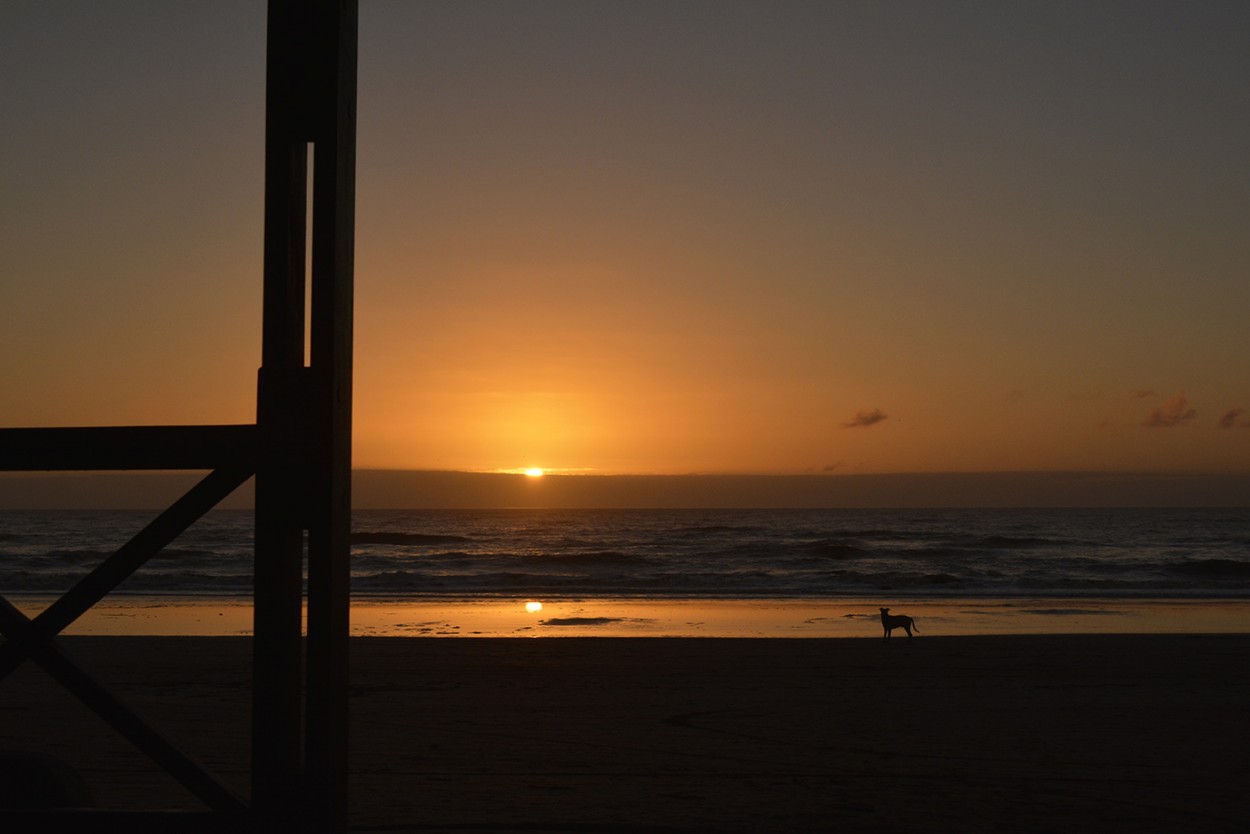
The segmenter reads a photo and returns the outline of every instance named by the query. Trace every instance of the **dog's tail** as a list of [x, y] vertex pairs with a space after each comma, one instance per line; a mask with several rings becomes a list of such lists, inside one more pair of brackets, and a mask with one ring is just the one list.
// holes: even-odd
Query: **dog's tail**
[[917, 632], [919, 631], [918, 626], [913, 617], [911, 625], [913, 629]]

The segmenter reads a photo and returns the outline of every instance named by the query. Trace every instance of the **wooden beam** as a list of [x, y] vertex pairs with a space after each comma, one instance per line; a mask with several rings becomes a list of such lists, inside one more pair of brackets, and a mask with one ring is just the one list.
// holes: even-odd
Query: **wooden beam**
[[310, 354], [314, 389], [322, 406], [312, 427], [313, 469], [308, 552], [308, 619], [306, 725], [306, 792], [318, 799], [327, 818], [345, 826], [348, 770], [348, 645], [350, 598], [351, 453], [354, 235], [355, 211], [357, 44], [357, 3], [352, 0], [320, 5], [316, 27], [313, 217]]
[[0, 471], [194, 470], [209, 470], [221, 468], [250, 468], [256, 466], [257, 432], [255, 425], [218, 425], [212, 426], [93, 427], [73, 428], [0, 428]]
[[0, 809], [0, 830], [33, 834], [171, 834], [249, 834], [279, 830], [258, 822], [249, 815], [237, 812], [157, 811], [130, 811], [87, 808], [83, 809]]

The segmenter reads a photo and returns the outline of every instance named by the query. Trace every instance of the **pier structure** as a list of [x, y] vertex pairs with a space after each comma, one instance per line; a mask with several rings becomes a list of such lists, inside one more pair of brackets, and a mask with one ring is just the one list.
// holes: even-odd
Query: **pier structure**
[[[347, 808], [349, 563], [357, 24], [357, 0], [269, 0], [267, 25], [262, 354], [258, 377], [256, 423], [241, 425], [0, 429], [0, 471], [201, 470], [209, 474], [33, 619], [0, 597], [0, 680], [26, 661], [35, 663], [179, 782], [204, 808], [181, 813], [81, 808], [0, 809], [0, 828], [16, 831], [337, 831], [345, 829]], [[70, 658], [58, 644], [57, 635], [252, 476], [255, 480], [255, 555], [251, 796], [238, 796]]]

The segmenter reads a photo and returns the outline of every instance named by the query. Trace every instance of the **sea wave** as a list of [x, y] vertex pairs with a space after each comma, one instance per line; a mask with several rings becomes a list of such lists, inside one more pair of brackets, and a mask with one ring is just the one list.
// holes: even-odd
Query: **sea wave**
[[1229, 559], [1202, 559], [1194, 561], [1172, 565], [1169, 569], [1174, 572], [1189, 576], [1216, 579], [1229, 579], [1233, 580], [1250, 579], [1250, 562], [1237, 561]]
[[459, 535], [380, 531], [365, 531], [350, 533], [350, 543], [356, 545], [439, 545], [465, 543], [473, 541], [470, 537]]
[[873, 552], [863, 548], [835, 541], [811, 542], [807, 549], [808, 553], [827, 559], [842, 560], [859, 559], [871, 557]]
[[[710, 511], [462, 512], [366, 511], [357, 514], [351, 542], [353, 592], [370, 595], [429, 596], [557, 595], [596, 596], [836, 597], [881, 592], [922, 596], [1003, 596], [1045, 593], [1062, 595], [1250, 596], [1250, 516], [1242, 511], [1107, 511]], [[143, 527], [136, 515], [0, 513], [0, 593], [40, 593], [65, 590]], [[122, 592], [249, 593], [254, 545], [250, 514], [211, 514], [123, 583]]]

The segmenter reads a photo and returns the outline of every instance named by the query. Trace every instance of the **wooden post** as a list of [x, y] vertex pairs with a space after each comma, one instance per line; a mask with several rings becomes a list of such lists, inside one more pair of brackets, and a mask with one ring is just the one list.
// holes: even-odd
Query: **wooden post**
[[311, 365], [315, 395], [320, 405], [311, 443], [316, 451], [309, 507], [308, 648], [306, 742], [307, 789], [321, 800], [326, 819], [345, 824], [348, 745], [348, 647], [350, 598], [351, 450], [355, 177], [356, 72], [357, 62], [357, 3], [353, 1], [321, 4], [316, 30], [317, 103], [313, 197]]
[[[354, 226], [356, 44], [356, 0], [270, 0], [268, 27], [264, 287], [264, 331], [258, 393], [259, 463], [256, 484], [255, 666], [253, 724], [253, 803], [257, 813], [289, 816], [302, 810], [307, 823], [321, 830], [342, 829], [346, 818], [348, 581], [349, 573], [351, 387]], [[305, 367], [306, 223], [310, 147], [313, 157], [310, 362]], [[307, 534], [308, 612], [307, 671], [301, 661], [302, 599], [305, 530]]]

